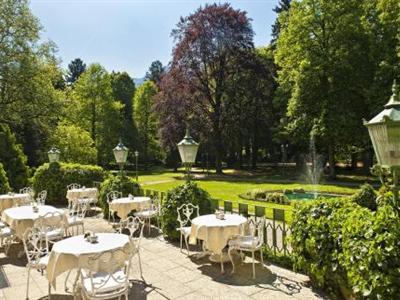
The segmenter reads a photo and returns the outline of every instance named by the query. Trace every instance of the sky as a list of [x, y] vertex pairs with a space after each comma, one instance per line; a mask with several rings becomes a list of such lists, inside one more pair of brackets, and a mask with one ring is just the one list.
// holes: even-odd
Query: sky
[[[125, 71], [135, 78], [140, 78], [144, 76], [152, 61], [159, 60], [165, 65], [170, 61], [173, 45], [173, 39], [169, 36], [172, 30], [178, 22], [181, 16], [185, 16], [193, 12], [200, 6], [215, 1], [175, 0], [31, 0], [30, 4], [33, 14], [40, 19], [43, 28], [42, 39], [54, 41], [58, 47], [58, 55], [62, 61], [62, 66], [66, 67], [72, 59], [79, 57], [87, 64], [100, 63], [109, 71]], [[220, 1], [230, 3], [233, 8], [247, 11], [248, 15], [252, 20], [252, 26], [255, 33], [255, 46], [264, 46], [270, 41], [271, 25], [275, 22], [276, 15], [272, 10], [279, 0], [236, 0], [234, 1]]]

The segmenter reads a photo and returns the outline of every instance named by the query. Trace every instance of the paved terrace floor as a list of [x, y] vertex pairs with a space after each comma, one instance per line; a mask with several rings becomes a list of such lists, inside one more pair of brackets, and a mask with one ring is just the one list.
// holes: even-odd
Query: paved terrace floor
[[[220, 274], [220, 265], [210, 262], [207, 257], [200, 259], [187, 256], [179, 251], [179, 245], [164, 241], [161, 235], [157, 235], [157, 230], [153, 227], [151, 236], [143, 239], [141, 252], [143, 271], [143, 278], [139, 277], [137, 257], [133, 259], [131, 277], [132, 286], [129, 299], [267, 299], [323, 299], [323, 296], [310, 288], [308, 277], [267, 263], [263, 269], [258, 262], [256, 270], [257, 279], [253, 280], [252, 275], [251, 259], [246, 258], [244, 264], [237, 267], [235, 274], [230, 274], [231, 268], [230, 263], [225, 266], [225, 274]], [[0, 300], [16, 300], [25, 299], [26, 283], [26, 257], [17, 259], [17, 253], [22, 249], [22, 245], [14, 244], [11, 248], [7, 258], [1, 250], [0, 257]], [[46, 277], [35, 271], [31, 271], [30, 299], [47, 299], [47, 282]], [[85, 230], [92, 230], [96, 232], [113, 232], [112, 227], [99, 217], [85, 218]], [[52, 290], [52, 300], [73, 300], [72, 296], [65, 293], [63, 289], [66, 273], [57, 277], [57, 290]], [[145, 237], [148, 232], [145, 228]]]

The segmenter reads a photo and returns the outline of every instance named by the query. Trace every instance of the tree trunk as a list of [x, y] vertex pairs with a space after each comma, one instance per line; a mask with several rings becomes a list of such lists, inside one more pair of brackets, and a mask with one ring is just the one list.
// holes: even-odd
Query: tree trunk
[[363, 173], [367, 175], [370, 175], [371, 173], [370, 169], [373, 165], [373, 154], [371, 150], [372, 149], [367, 149], [362, 153], [363, 169]]
[[351, 168], [352, 170], [356, 170], [357, 168], [358, 157], [358, 153], [352, 153], [351, 156]]
[[329, 170], [329, 179], [336, 179], [336, 170], [335, 163], [336, 165], [335, 156], [335, 152], [333, 143], [330, 143], [328, 150], [328, 154]]
[[304, 171], [305, 165], [303, 157], [301, 153], [297, 153], [295, 154], [296, 170], [299, 174], [300, 173]]

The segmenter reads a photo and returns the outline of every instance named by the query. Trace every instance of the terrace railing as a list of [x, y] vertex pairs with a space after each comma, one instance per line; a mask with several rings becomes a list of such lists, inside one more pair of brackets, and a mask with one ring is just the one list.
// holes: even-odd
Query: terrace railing
[[[272, 208], [244, 203], [238, 202], [237, 205], [231, 201], [228, 201], [216, 199], [212, 199], [211, 204], [213, 209], [221, 209], [229, 213], [237, 213], [246, 217], [251, 217], [256, 218], [265, 217], [266, 219], [264, 231], [265, 245], [275, 255], [279, 254], [285, 256], [291, 253], [291, 248], [287, 242], [287, 238], [290, 234], [290, 227], [287, 221], [287, 215], [291, 212], [284, 209]], [[158, 197], [162, 205], [166, 197], [167, 193], [149, 189], [139, 189], [137, 192], [138, 195], [152, 197]]]

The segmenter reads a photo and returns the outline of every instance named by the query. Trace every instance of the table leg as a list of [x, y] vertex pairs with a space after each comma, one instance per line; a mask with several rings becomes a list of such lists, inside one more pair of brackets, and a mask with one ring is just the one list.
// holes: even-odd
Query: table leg
[[77, 290], [78, 282], [80, 275], [81, 271], [80, 267], [77, 272], [77, 273], [73, 286], [73, 290], [74, 300], [78, 299], [77, 298], [78, 291]]

